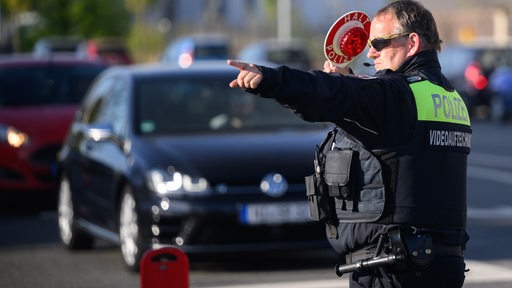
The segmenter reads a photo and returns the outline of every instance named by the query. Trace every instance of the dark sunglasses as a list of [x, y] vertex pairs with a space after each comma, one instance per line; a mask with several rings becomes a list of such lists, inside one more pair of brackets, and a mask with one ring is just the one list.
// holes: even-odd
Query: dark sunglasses
[[392, 44], [391, 43], [393, 39], [405, 36], [411, 34], [409, 33], [403, 33], [399, 34], [394, 34], [382, 37], [375, 38], [371, 40], [369, 38], [368, 43], [369, 46], [374, 48], [377, 52], [379, 52], [386, 47], [387, 47]]

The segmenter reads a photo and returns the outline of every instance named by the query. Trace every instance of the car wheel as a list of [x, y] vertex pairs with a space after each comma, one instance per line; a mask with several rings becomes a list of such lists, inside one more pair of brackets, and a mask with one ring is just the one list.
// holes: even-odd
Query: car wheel
[[121, 197], [119, 213], [119, 233], [121, 248], [121, 252], [125, 263], [128, 268], [135, 271], [139, 269], [140, 261], [145, 249], [142, 243], [140, 232], [141, 231], [137, 212], [137, 203], [130, 188], [126, 188]]
[[69, 249], [77, 250], [80, 249], [89, 249], [93, 247], [94, 242], [94, 238], [79, 228], [75, 219], [75, 212], [72, 200], [72, 192], [70, 188], [69, 180], [66, 176], [62, 176], [59, 187], [58, 202], [58, 218], [59, 232], [62, 243]]

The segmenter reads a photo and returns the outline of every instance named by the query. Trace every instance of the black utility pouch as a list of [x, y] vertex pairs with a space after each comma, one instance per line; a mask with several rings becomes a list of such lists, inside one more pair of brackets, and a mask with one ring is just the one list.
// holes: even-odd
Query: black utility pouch
[[433, 256], [432, 252], [433, 248], [433, 244], [432, 237], [430, 233], [420, 233], [414, 234], [410, 233], [403, 236], [406, 245], [409, 264], [415, 268], [420, 270], [425, 269], [429, 267], [433, 261]]
[[334, 210], [334, 203], [327, 192], [327, 186], [322, 183], [317, 177], [317, 173], [306, 177], [305, 178], [306, 188], [306, 192], [308, 200], [310, 211], [310, 215], [313, 220], [318, 221], [329, 222], [333, 221], [335, 217]]
[[305, 177], [306, 191], [306, 193], [308, 201], [310, 213], [310, 217], [314, 220], [316, 221], [320, 221], [322, 217], [321, 213], [322, 215], [320, 204], [321, 194], [320, 196], [317, 192], [317, 186], [316, 175], [314, 174]]
[[344, 150], [334, 149], [336, 150], [331, 150], [326, 153], [326, 160], [324, 177], [325, 181], [329, 187], [329, 194], [334, 197], [340, 197], [349, 200], [353, 198], [353, 194], [356, 187], [356, 175], [351, 176], [351, 170], [353, 170], [355, 158], [357, 160], [357, 152], [352, 150]]

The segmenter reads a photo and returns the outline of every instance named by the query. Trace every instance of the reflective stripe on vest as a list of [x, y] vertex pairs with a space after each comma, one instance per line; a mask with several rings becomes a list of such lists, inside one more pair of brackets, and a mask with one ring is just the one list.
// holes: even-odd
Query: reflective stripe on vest
[[470, 121], [467, 109], [465, 103], [457, 92], [451, 92], [428, 81], [422, 81], [410, 84], [412, 90], [415, 98], [417, 110], [418, 118], [419, 121], [428, 121], [445, 122], [470, 126]]

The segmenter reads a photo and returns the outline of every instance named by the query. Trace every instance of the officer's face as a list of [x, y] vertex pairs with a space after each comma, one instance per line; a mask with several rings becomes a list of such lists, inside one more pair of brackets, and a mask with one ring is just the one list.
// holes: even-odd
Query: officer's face
[[374, 59], [375, 69], [378, 70], [386, 69], [397, 70], [407, 57], [412, 56], [410, 47], [409, 34], [404, 34], [398, 26], [396, 17], [392, 14], [388, 13], [388, 14], [379, 15], [375, 17], [371, 24], [370, 35], [370, 40], [372, 43], [367, 54], [368, 58]]

